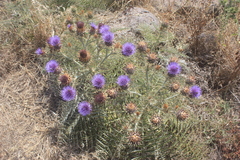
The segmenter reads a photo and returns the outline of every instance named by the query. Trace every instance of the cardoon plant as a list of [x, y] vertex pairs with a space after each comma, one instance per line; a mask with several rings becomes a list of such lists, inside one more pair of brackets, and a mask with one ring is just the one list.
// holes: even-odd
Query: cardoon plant
[[[83, 20], [77, 22], [75, 28], [70, 30], [66, 28], [62, 35], [52, 37], [48, 41], [50, 48], [45, 48], [47, 56], [42, 58], [48, 61], [45, 68], [48, 73], [56, 73], [59, 67], [58, 61], [63, 71], [69, 73], [55, 77], [57, 87], [53, 87], [53, 92], [61, 96], [58, 108], [61, 119], [61, 134], [65, 141], [77, 146], [81, 146], [81, 149], [95, 149], [102, 159], [170, 159], [179, 158], [194, 159], [204, 157], [204, 154], [200, 152], [196, 148], [204, 147], [205, 144], [200, 142], [195, 143], [193, 131], [199, 129], [198, 122], [193, 117], [188, 102], [195, 101], [188, 96], [198, 98], [201, 94], [201, 89], [197, 86], [191, 87], [185, 94], [181, 94], [185, 88], [189, 88], [185, 83], [185, 79], [179, 75], [182, 69], [183, 64], [175, 62], [171, 62], [165, 67], [160, 67], [168, 63], [162, 53], [157, 51], [149, 51], [156, 42], [147, 41], [148, 45], [144, 42], [138, 43], [138, 50], [136, 50], [135, 42], [119, 43], [114, 42], [114, 33], [110, 32], [110, 27], [101, 23], [97, 25], [84, 23]], [[52, 48], [56, 46], [62, 48], [56, 54], [52, 54]], [[61, 44], [59, 37], [63, 37]], [[47, 74], [50, 76], [57, 74]]]

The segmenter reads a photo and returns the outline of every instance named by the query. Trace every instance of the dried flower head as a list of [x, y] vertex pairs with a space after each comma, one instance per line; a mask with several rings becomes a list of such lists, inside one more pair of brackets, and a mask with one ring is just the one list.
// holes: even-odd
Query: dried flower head
[[140, 41], [138, 44], [137, 48], [140, 52], [144, 52], [147, 51], [147, 45], [144, 41]]
[[184, 87], [181, 92], [183, 95], [189, 95], [190, 90], [189, 89], [188, 87]]
[[104, 32], [106, 33], [102, 34], [102, 38], [104, 41], [106, 46], [112, 46], [113, 41], [114, 37], [114, 34], [111, 32]]
[[69, 85], [71, 81], [71, 80], [70, 76], [66, 73], [62, 75], [60, 75], [59, 80], [61, 83], [61, 85]]
[[86, 63], [90, 61], [91, 57], [91, 55], [88, 51], [84, 50], [80, 50], [79, 53], [79, 60], [82, 62]]
[[162, 67], [159, 65], [155, 65], [155, 69], [158, 70]]
[[40, 48], [39, 48], [34, 52], [38, 55], [43, 55], [44, 53], [44, 51]]
[[92, 11], [88, 11], [87, 13], [87, 17], [90, 19], [94, 17], [93, 16]]
[[132, 113], [136, 112], [137, 108], [137, 107], [134, 103], [130, 103], [126, 105], [126, 110], [128, 113]]
[[45, 67], [45, 68], [48, 73], [57, 73], [59, 66], [58, 62], [55, 60], [51, 60], [48, 62], [47, 63]]
[[192, 84], [196, 82], [194, 81], [196, 81], [194, 76], [189, 76], [186, 80], [187, 85], [188, 84]]
[[180, 87], [181, 86], [177, 83], [173, 83], [171, 86], [171, 90], [173, 91], [177, 91]]
[[161, 122], [161, 118], [159, 116], [155, 115], [153, 116], [152, 116], [151, 120], [150, 120], [153, 125], [159, 125]]
[[188, 119], [188, 113], [187, 112], [183, 110], [179, 110], [176, 115], [177, 117], [177, 119], [182, 121], [186, 119], [187, 117]]
[[113, 98], [115, 98], [117, 95], [117, 90], [115, 89], [111, 89], [107, 90], [106, 94], [107, 92], [108, 97]]
[[130, 78], [126, 75], [123, 75], [119, 76], [117, 80], [117, 84], [123, 89], [127, 89], [129, 85], [130, 81]]
[[141, 135], [137, 132], [131, 132], [129, 135], [128, 139], [130, 143], [135, 145], [140, 143], [142, 140]]
[[148, 62], [150, 63], [154, 63], [157, 59], [157, 55], [153, 53], [149, 53], [151, 54], [148, 54], [147, 58], [148, 56]]
[[189, 92], [191, 97], [194, 98], [199, 98], [197, 97], [201, 96], [202, 92], [200, 87], [196, 85], [195, 85], [190, 88], [190, 92]]
[[97, 93], [94, 97], [94, 102], [98, 104], [104, 103], [106, 99], [106, 95], [104, 93], [101, 92]]
[[170, 61], [169, 63], [174, 62], [176, 62], [177, 63], [179, 59], [177, 58], [179, 57], [172, 57], [171, 56]]
[[124, 70], [125, 70], [127, 74], [133, 74], [135, 70], [135, 68], [133, 64], [131, 63], [127, 64], [124, 68]]
[[136, 51], [136, 49], [134, 45], [135, 44], [129, 43], [128, 42], [126, 43], [122, 46], [122, 54], [125, 56], [129, 56], [133, 55]]
[[105, 84], [105, 77], [104, 76], [100, 74], [97, 74], [93, 76], [92, 80], [92, 84], [95, 88], [99, 89], [103, 88], [103, 87]]
[[181, 67], [178, 63], [174, 62], [170, 62], [168, 66], [167, 67], [168, 71], [168, 75], [171, 76], [175, 76], [181, 72]]
[[76, 95], [76, 90], [70, 86], [68, 86], [64, 87], [61, 91], [61, 95], [63, 100], [66, 101], [70, 101], [74, 99]]
[[85, 101], [81, 102], [80, 102], [78, 106], [78, 112], [83, 116], [89, 115], [92, 111], [92, 107], [91, 104]]
[[168, 104], [164, 104], [163, 107], [164, 109], [168, 109], [169, 108]]
[[52, 48], [56, 50], [59, 50], [61, 48], [61, 44], [60, 39], [59, 37], [55, 35], [56, 36], [51, 37], [48, 39], [48, 43], [50, 46]]
[[122, 47], [121, 43], [117, 42], [114, 46], [114, 48], [119, 49], [117, 48], [122, 48]]

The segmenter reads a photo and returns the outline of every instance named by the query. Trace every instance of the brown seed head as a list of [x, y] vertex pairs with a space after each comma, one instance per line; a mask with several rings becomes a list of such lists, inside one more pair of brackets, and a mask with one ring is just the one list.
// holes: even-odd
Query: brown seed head
[[169, 105], [168, 107], [168, 104], [164, 104], [163, 107], [164, 109], [168, 109]]
[[128, 138], [130, 143], [135, 144], [139, 144], [140, 143], [142, 139], [139, 133], [137, 132], [132, 132], [130, 133]]
[[147, 49], [147, 45], [144, 41], [140, 41], [138, 44], [137, 49], [141, 52], [145, 52]]
[[162, 67], [159, 65], [155, 65], [155, 69], [158, 70]]
[[189, 76], [186, 80], [187, 85], [188, 84], [192, 84], [196, 82], [194, 81], [196, 81], [194, 76]]
[[62, 83], [60, 84], [65, 86], [70, 84], [71, 80], [70, 76], [66, 73], [64, 74], [59, 77], [59, 81]]
[[104, 93], [100, 92], [94, 96], [94, 102], [98, 104], [104, 103], [106, 99], [106, 95]]
[[180, 92], [184, 95], [189, 95], [190, 90], [188, 89], [190, 88], [187, 87], [183, 88], [184, 89]]
[[117, 42], [114, 46], [114, 48], [118, 49], [121, 48], [122, 48], [122, 47], [121, 43]]
[[110, 89], [106, 91], [108, 92], [107, 93], [108, 97], [113, 98], [115, 98], [117, 95], [117, 90], [115, 89]]
[[126, 109], [128, 113], [132, 113], [136, 112], [137, 108], [138, 107], [134, 104], [132, 103], [128, 103], [130, 104], [127, 104]]
[[87, 17], [90, 19], [94, 17], [93, 16], [92, 11], [88, 11], [87, 13]]
[[179, 110], [176, 115], [177, 115], [177, 119], [182, 121], [186, 119], [188, 116], [187, 112], [186, 112], [183, 110]]
[[171, 87], [172, 91], [177, 91], [180, 87], [181, 86], [177, 83], [173, 83]]
[[155, 117], [154, 115], [151, 119], [151, 123], [154, 125], [159, 125], [161, 122], [161, 118], [160, 117], [155, 115]]
[[127, 64], [124, 69], [125, 70], [127, 74], [133, 74], [135, 70], [135, 68], [133, 64], [131, 63], [129, 64]]
[[150, 63], [154, 63], [157, 59], [157, 55], [153, 53], [149, 54], [148, 55], [148, 62]]
[[90, 53], [88, 51], [84, 50], [80, 50], [79, 53], [79, 59], [81, 62], [85, 62], [85, 63], [90, 61], [91, 57]]

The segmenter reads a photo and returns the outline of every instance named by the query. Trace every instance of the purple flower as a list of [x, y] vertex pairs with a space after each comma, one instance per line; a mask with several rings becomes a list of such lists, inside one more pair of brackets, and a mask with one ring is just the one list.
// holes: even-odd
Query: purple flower
[[38, 55], [42, 55], [44, 53], [41, 48], [39, 48], [34, 52]]
[[114, 38], [114, 34], [111, 32], [106, 32], [106, 33], [102, 35], [103, 40], [104, 40], [106, 45], [109, 46], [113, 45], [112, 44], [112, 42]]
[[91, 29], [90, 28], [90, 33], [91, 35], [95, 34], [96, 29], [97, 31], [97, 27], [94, 23], [90, 23]]
[[90, 23], [90, 26], [94, 29], [96, 30], [98, 28], [96, 24], [95, 26], [95, 23], [91, 22], [93, 23]]
[[125, 56], [129, 56], [134, 54], [136, 50], [135, 46], [133, 45], [135, 44], [129, 43], [128, 42], [126, 43], [122, 46], [122, 54]]
[[99, 29], [99, 33], [104, 34], [108, 32], [109, 32], [110, 28], [108, 25], [104, 25], [100, 27], [102, 28]]
[[70, 101], [74, 99], [76, 95], [76, 90], [70, 86], [68, 86], [64, 87], [61, 91], [61, 95], [63, 100], [66, 101]]
[[85, 101], [81, 102], [80, 102], [78, 106], [78, 112], [83, 116], [85, 116], [91, 113], [92, 109], [92, 108], [91, 104]]
[[48, 41], [49, 44], [54, 47], [59, 47], [60, 45], [60, 38], [57, 36], [52, 36], [54, 37], [50, 37]]
[[167, 66], [168, 72], [168, 74], [171, 76], [175, 76], [181, 72], [181, 67], [178, 63], [174, 62], [169, 62], [171, 63]]
[[92, 80], [92, 84], [95, 88], [99, 89], [103, 87], [105, 84], [105, 77], [104, 76], [100, 74], [97, 74], [93, 76]]
[[67, 26], [68, 30], [72, 25], [70, 24], [68, 24]]
[[49, 73], [53, 73], [57, 72], [57, 70], [59, 66], [58, 62], [54, 60], [50, 60], [49, 63], [48, 61], [45, 67], [46, 71]]
[[120, 87], [127, 88], [130, 82], [130, 78], [126, 75], [122, 75], [118, 77], [117, 82], [117, 83]]
[[193, 98], [199, 98], [197, 97], [201, 96], [202, 92], [200, 87], [196, 85], [195, 85], [191, 87], [190, 90], [190, 96]]

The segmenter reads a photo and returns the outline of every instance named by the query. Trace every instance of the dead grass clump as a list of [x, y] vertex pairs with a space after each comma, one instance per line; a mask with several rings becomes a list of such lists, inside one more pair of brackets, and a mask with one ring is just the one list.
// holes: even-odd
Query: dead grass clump
[[214, 60], [215, 65], [217, 65], [217, 67], [213, 68], [213, 75], [212, 80], [213, 84], [211, 85], [215, 87], [215, 88], [219, 88], [228, 89], [235, 85], [239, 79], [240, 71], [240, 54], [239, 49], [240, 47], [238, 31], [239, 33], [239, 25], [232, 21], [231, 20], [224, 28], [219, 30], [218, 33], [219, 37], [218, 42], [219, 51]]

